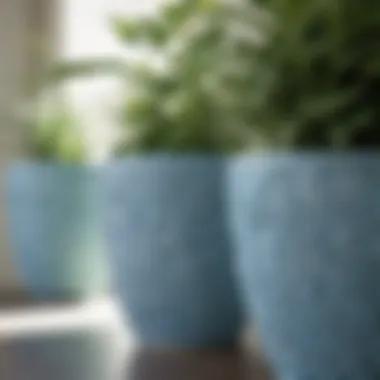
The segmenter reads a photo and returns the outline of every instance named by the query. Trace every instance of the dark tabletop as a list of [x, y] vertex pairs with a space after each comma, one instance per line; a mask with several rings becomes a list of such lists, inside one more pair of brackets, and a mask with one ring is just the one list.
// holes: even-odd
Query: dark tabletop
[[126, 354], [122, 365], [112, 360], [112, 352], [105, 338], [76, 333], [75, 335], [63, 335], [59, 337], [46, 337], [22, 339], [2, 343], [0, 347], [0, 380], [112, 380], [116, 379], [135, 380], [236, 380], [242, 379], [259, 380], [267, 380], [271, 379], [262, 359], [258, 355], [239, 349], [185, 352], [155, 349], [137, 349]]
[[[185, 351], [163, 349], [141, 348], [130, 346], [121, 350], [115, 343], [115, 332], [111, 333], [106, 329], [91, 329], [64, 331], [55, 330], [54, 332], [21, 335], [6, 337], [0, 337], [0, 380], [179, 380], [272, 380], [262, 355], [258, 349], [236, 348], [221, 350]], [[2, 311], [5, 307], [0, 307], [0, 317]]]

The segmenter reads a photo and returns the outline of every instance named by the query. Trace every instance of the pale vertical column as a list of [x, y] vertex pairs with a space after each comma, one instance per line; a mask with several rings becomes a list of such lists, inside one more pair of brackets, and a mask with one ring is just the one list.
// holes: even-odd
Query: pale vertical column
[[18, 108], [27, 95], [31, 95], [42, 78], [46, 67], [44, 63], [50, 55], [50, 47], [54, 44], [48, 45], [49, 49], [45, 49], [42, 55], [41, 45], [38, 41], [38, 34], [54, 37], [50, 30], [51, 24], [44, 21], [50, 19], [48, 14], [52, 11], [51, 5], [54, 4], [54, 0], [0, 0], [0, 7], [0, 136], [0, 295], [9, 292], [18, 292], [21, 288], [21, 283], [18, 277], [16, 268], [12, 263], [8, 235], [5, 220], [4, 177], [6, 169], [10, 162], [23, 156], [25, 140], [21, 130], [15, 121], [15, 116]]
[[14, 268], [11, 264], [7, 233], [5, 224], [4, 175], [5, 169], [11, 160], [22, 153], [22, 137], [20, 131], [13, 123], [15, 108], [23, 92], [23, 88], [26, 77], [26, 69], [25, 42], [26, 31], [25, 2], [28, 0], [2, 0], [0, 3], [0, 52], [1, 56], [0, 63], [0, 174], [0, 291], [2, 292], [17, 288], [19, 284]]

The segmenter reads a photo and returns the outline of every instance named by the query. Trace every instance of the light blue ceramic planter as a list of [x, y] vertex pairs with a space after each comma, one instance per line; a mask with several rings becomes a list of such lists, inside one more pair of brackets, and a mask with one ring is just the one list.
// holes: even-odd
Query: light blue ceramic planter
[[17, 163], [10, 167], [7, 174], [6, 189], [10, 241], [16, 268], [19, 272], [29, 292], [35, 297], [42, 300], [76, 299], [94, 295], [105, 291], [107, 284], [107, 272], [101, 235], [98, 176], [98, 171], [95, 167], [31, 163]]
[[111, 164], [105, 171], [105, 204], [108, 241], [111, 252], [116, 286], [122, 299], [123, 307], [135, 327], [140, 340], [146, 344], [190, 348], [194, 347], [219, 346], [233, 344], [237, 338], [240, 327], [240, 315], [231, 265], [230, 246], [227, 239], [222, 192], [223, 161], [219, 157], [207, 156], [173, 156], [157, 155], [127, 158]]
[[315, 153], [290, 154], [284, 153], [272, 156], [250, 157], [240, 157], [233, 161], [229, 169], [229, 192], [230, 222], [238, 253], [238, 263], [249, 311], [257, 326], [265, 349], [281, 380], [374, 380], [380, 378], [380, 173], [380, 154], [374, 153], [331, 154]]

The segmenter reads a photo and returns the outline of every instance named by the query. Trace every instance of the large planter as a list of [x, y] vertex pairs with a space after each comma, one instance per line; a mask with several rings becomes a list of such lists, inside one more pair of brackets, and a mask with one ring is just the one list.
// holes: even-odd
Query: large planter
[[121, 297], [124, 310], [134, 326], [141, 341], [146, 344], [170, 346], [183, 348], [233, 344], [237, 338], [240, 326], [240, 315], [231, 265], [230, 247], [226, 232], [222, 191], [223, 162], [220, 158], [211, 156], [175, 156], [161, 154], [127, 158], [111, 164], [106, 170], [105, 181], [105, 202], [108, 243], [111, 253], [116, 287]]
[[31, 295], [42, 300], [56, 300], [77, 299], [94, 295], [105, 290], [107, 285], [107, 273], [101, 234], [98, 192], [98, 173], [96, 168], [84, 166], [29, 163], [19, 163], [11, 166], [7, 172], [6, 188], [10, 241], [15, 264]]
[[281, 380], [374, 380], [380, 377], [380, 204], [379, 196], [380, 182], [380, 154], [309, 153], [297, 154], [285, 153], [272, 156], [250, 157], [241, 157], [232, 162], [229, 172], [229, 200], [231, 229], [236, 245], [243, 288], [249, 310], [259, 331], [263, 346]]

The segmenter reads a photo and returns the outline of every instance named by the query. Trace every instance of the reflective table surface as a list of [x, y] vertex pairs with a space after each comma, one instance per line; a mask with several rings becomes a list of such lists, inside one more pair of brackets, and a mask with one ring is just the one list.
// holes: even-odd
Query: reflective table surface
[[256, 349], [238, 348], [220, 351], [181, 351], [172, 349], [148, 348], [140, 347], [125, 327], [127, 323], [121, 321], [116, 306], [108, 301], [97, 304], [67, 307], [38, 307], [28, 306], [25, 310], [21, 307], [14, 309], [0, 309], [0, 380], [184, 380], [268, 380], [272, 379], [262, 357]]

